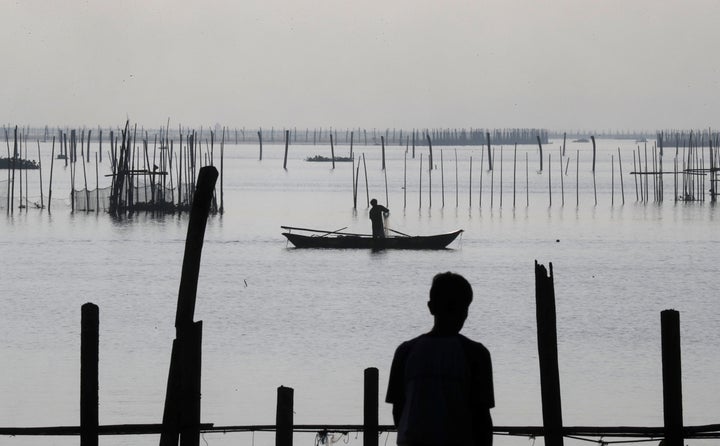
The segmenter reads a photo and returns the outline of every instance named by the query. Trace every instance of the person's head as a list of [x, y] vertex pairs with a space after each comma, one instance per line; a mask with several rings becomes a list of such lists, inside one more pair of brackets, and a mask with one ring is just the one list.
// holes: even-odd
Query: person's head
[[428, 303], [428, 307], [435, 320], [435, 330], [446, 332], [452, 332], [456, 333], [460, 331], [468, 315], [468, 309], [473, 297], [473, 291], [469, 282], [462, 276], [458, 274], [450, 272], [444, 272], [434, 276], [430, 290], [430, 299]]
[[377, 204], [377, 200], [373, 198], [373, 199], [370, 200], [370, 204], [373, 206], [376, 206]]

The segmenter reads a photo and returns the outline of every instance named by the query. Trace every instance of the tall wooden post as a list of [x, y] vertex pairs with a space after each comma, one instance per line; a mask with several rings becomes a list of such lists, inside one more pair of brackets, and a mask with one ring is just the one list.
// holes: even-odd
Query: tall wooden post
[[377, 368], [368, 368], [364, 370], [364, 406], [363, 429], [363, 446], [378, 446], [378, 425], [379, 421], [378, 414], [378, 397], [379, 385], [378, 387], [379, 376]]
[[280, 386], [277, 390], [276, 426], [276, 446], [292, 446], [293, 442], [293, 417], [294, 389], [288, 387]]
[[179, 438], [181, 446], [198, 446], [200, 437], [201, 349], [202, 321], [193, 322], [202, 248], [206, 226], [218, 173], [214, 166], [205, 166], [200, 169], [190, 215], [186, 240], [175, 323], [176, 331], [176, 338], [173, 343], [163, 418], [163, 427], [160, 440], [160, 446], [177, 446]]
[[665, 446], [683, 446], [683, 419], [682, 396], [681, 363], [680, 329], [679, 312], [672, 310], [661, 311], [662, 362], [663, 386], [663, 397], [665, 440]]
[[535, 261], [536, 289], [536, 308], [538, 347], [540, 370], [543, 419], [545, 446], [563, 446], [563, 431], [558, 360], [554, 285], [551, 262], [549, 276], [545, 267]]
[[98, 427], [99, 423], [98, 412], [98, 363], [99, 341], [99, 310], [96, 304], [86, 303], [81, 308], [81, 359], [80, 408], [80, 446], [98, 446]]

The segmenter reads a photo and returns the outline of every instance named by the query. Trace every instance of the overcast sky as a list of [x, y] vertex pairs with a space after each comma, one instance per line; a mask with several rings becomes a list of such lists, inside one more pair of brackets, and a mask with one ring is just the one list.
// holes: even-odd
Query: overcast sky
[[665, 1], [635, 0], [352, 0], [142, 0], [132, 1], [110, 0], [0, 0], [0, 41], [2, 45], [0, 119], [6, 125], [122, 126], [126, 118], [145, 127], [160, 127], [170, 118], [171, 125], [201, 126], [314, 128], [537, 127], [561, 130], [586, 129], [653, 130], [671, 128], [717, 128], [720, 97], [720, 0]]

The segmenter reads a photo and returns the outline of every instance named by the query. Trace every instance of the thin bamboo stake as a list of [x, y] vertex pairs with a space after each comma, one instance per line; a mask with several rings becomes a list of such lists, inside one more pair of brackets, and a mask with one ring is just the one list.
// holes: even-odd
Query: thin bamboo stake
[[620, 181], [621, 189], [622, 203], [624, 206], [625, 202], [624, 191], [624, 187], [622, 169], [622, 165], [621, 158], [620, 149], [618, 146], [618, 155], [619, 167]]
[[[444, 208], [445, 204], [444, 182], [444, 167], [443, 154], [443, 150], [440, 151], [441, 161], [441, 196], [442, 208]], [[406, 151], [406, 156], [407, 154], [407, 149]]]
[[459, 183], [458, 164], [457, 149], [455, 149], [455, 170], [456, 176], [455, 174], [456, 182], [456, 209], [459, 205]]
[[472, 156], [470, 156], [469, 171], [469, 208], [472, 208]]
[[513, 171], [513, 210], [516, 206], [516, 179], [517, 157], [517, 143], [515, 143], [514, 150]]
[[614, 206], [614, 157], [615, 156], [611, 155], [611, 206]]
[[576, 155], [576, 207], [579, 207], [579, 150], [577, 150]]
[[528, 152], [525, 152], [526, 169], [526, 207], [529, 207], [529, 159]]
[[55, 136], [53, 136], [52, 146], [51, 157], [50, 176], [49, 180], [48, 203], [48, 213], [50, 213], [51, 200], [52, 196], [52, 181], [53, 173], [54, 161], [55, 155], [54, 157], [55, 147]]
[[43, 209], [44, 207], [43, 193], [42, 172], [42, 166], [39, 140], [37, 141], [38, 155], [39, 176], [40, 190], [40, 208]]
[[421, 152], [420, 156], [420, 160], [419, 181], [419, 209], [423, 208], [422, 207], [422, 175], [423, 169], [422, 167], [423, 155]]
[[480, 167], [479, 192], [479, 207], [483, 206], [482, 205], [482, 196], [483, 182], [484, 160], [484, 152], [485, 151], [481, 150], [481, 163]]
[[499, 199], [499, 207], [502, 208], [503, 204], [503, 147], [502, 144], [499, 150], [500, 152], [500, 168]]
[[550, 168], [552, 164], [551, 161], [551, 153], [548, 153], [548, 167], [549, 165], [548, 172], [548, 180], [549, 200], [549, 207], [552, 207], [552, 197], [551, 178], [551, 173], [552, 169]]
[[367, 207], [371, 206], [370, 205], [369, 192], [369, 186], [368, 182], [367, 173], [366, 159], [364, 153], [362, 155], [364, 171], [364, 175], [365, 181], [366, 191]]
[[561, 148], [560, 153], [559, 160], [560, 172], [559, 176], [561, 181], [561, 206], [565, 207], [564, 206], [565, 202], [564, 197], [564, 187], [563, 168], [563, 164], [562, 160], [563, 154], [562, 155], [562, 150]]
[[406, 209], [407, 193], [407, 150], [404, 155], [404, 165], [403, 186], [403, 209]]
[[[495, 169], [491, 170], [491, 208], [495, 207], [494, 206], [494, 170]], [[494, 155], [495, 149], [492, 150], [492, 154], [491, 156], [494, 163]]]

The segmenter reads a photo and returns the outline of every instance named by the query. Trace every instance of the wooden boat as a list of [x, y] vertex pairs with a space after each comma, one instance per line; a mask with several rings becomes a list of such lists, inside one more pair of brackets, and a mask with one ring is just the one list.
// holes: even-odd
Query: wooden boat
[[[462, 233], [462, 229], [447, 233], [423, 236], [412, 236], [394, 231], [397, 235], [384, 238], [375, 238], [367, 234], [358, 234], [341, 232], [344, 228], [334, 231], [328, 231], [293, 227], [280, 226], [289, 232], [281, 233], [297, 248], [320, 248], [343, 249], [373, 249], [377, 250], [388, 249], [431, 250], [444, 249]], [[292, 233], [292, 229], [313, 234]]]

